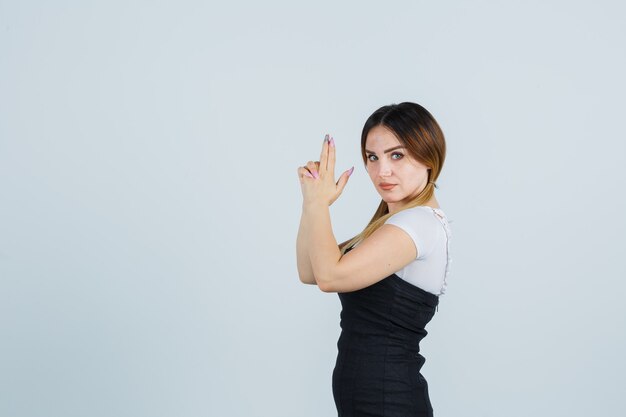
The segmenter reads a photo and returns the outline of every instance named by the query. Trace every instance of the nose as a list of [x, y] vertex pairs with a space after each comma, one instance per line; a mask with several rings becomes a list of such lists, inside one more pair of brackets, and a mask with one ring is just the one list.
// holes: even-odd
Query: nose
[[385, 161], [381, 161], [380, 166], [379, 175], [382, 177], [387, 177], [391, 175], [391, 168], [390, 163]]

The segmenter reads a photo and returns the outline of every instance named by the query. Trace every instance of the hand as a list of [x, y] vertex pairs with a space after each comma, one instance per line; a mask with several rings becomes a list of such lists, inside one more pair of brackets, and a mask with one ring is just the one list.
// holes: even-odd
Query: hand
[[321, 151], [320, 161], [309, 161], [305, 167], [299, 167], [298, 172], [305, 204], [316, 203], [322, 203], [330, 206], [341, 194], [354, 168], [344, 172], [336, 183], [334, 179], [335, 159], [336, 150], [334, 144], [334, 139], [326, 135]]

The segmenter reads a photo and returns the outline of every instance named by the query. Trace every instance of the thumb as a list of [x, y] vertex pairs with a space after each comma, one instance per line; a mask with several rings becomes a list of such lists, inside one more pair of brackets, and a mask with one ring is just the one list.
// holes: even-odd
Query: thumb
[[354, 167], [351, 168], [351, 169], [344, 172], [339, 179], [337, 183], [337, 185], [339, 188], [339, 192], [341, 193], [345, 187], [351, 174], [353, 173]]

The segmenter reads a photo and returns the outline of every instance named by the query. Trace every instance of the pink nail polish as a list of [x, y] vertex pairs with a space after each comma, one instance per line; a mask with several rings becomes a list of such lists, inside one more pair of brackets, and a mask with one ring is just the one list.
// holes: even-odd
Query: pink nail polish
[[335, 139], [331, 137], [330, 140], [330, 146], [334, 147], [335, 145], [334, 140]]
[[353, 174], [354, 167], [353, 167], [349, 170], [348, 175], [349, 176], [351, 176], [352, 172]]
[[318, 179], [317, 178], [319, 177], [317, 172], [315, 171], [313, 171], [313, 174], [314, 178]]

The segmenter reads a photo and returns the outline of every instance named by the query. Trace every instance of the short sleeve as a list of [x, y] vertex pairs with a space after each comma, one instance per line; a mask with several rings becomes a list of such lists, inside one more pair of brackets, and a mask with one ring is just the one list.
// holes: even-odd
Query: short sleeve
[[437, 241], [440, 225], [433, 213], [430, 209], [425, 209], [421, 206], [403, 210], [393, 215], [386, 220], [384, 224], [392, 224], [402, 229], [410, 236], [414, 243], [416, 248], [417, 254], [416, 260], [426, 257], [431, 253]]

